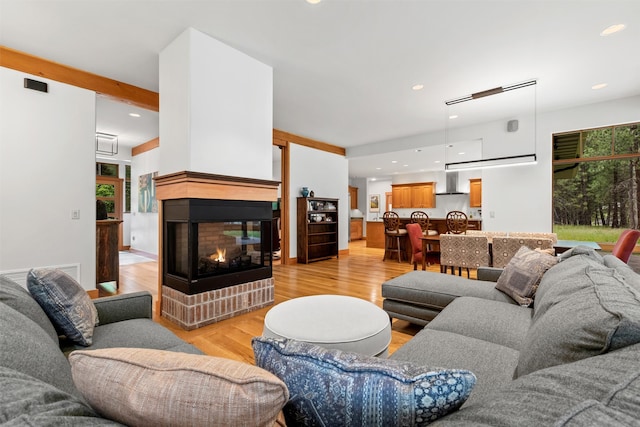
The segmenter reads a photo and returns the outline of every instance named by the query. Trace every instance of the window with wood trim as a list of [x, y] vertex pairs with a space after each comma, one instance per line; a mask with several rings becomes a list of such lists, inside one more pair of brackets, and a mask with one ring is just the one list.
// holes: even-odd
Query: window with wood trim
[[[625, 124], [558, 134], [553, 136], [553, 207], [554, 229], [558, 232], [565, 230], [577, 231], [579, 227], [591, 227], [586, 233], [590, 233], [584, 239], [578, 235], [559, 235], [560, 238], [574, 238], [578, 240], [594, 240], [600, 242], [615, 242], [622, 228], [638, 228], [640, 223], [640, 123]], [[614, 232], [605, 232], [606, 227]]]

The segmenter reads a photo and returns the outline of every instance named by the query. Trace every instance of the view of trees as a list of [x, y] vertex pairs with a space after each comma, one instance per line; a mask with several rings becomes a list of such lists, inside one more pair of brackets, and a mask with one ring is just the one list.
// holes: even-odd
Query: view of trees
[[[553, 206], [554, 224], [565, 225], [602, 226], [614, 228], [639, 228], [640, 220], [639, 204], [640, 196], [640, 134], [639, 123], [635, 124], [584, 131], [571, 135], [564, 135], [564, 140], [554, 138], [554, 177]], [[570, 162], [571, 157], [565, 154], [569, 148], [575, 148], [575, 161]], [[573, 135], [576, 139], [570, 140]], [[562, 149], [566, 150], [560, 155]]]

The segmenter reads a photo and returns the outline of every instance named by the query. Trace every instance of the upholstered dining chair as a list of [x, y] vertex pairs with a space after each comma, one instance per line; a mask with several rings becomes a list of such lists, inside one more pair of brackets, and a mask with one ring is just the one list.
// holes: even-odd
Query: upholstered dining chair
[[422, 253], [422, 241], [423, 233], [422, 229], [419, 224], [415, 223], [410, 223], [406, 225], [406, 228], [411, 246], [412, 250], [412, 254], [411, 263], [413, 262], [414, 270], [417, 270], [417, 264], [422, 262], [422, 258], [426, 255]]
[[385, 231], [385, 251], [383, 257], [383, 261], [387, 259], [387, 255], [391, 256], [396, 251], [398, 262], [401, 262], [403, 249], [404, 248], [407, 235], [407, 230], [403, 228], [400, 228], [400, 219], [398, 214], [392, 211], [388, 211], [383, 214], [383, 220]]
[[624, 262], [628, 263], [630, 257], [635, 247], [637, 242], [640, 237], [640, 230], [626, 229], [628, 230], [624, 230], [618, 239], [612, 250], [612, 254]]
[[452, 234], [465, 234], [467, 230], [468, 226], [468, 220], [467, 216], [464, 212], [460, 211], [449, 211], [446, 216], [446, 221], [447, 233]]
[[435, 230], [430, 229], [429, 217], [427, 213], [423, 211], [415, 211], [411, 213], [410, 218], [411, 223], [415, 223], [420, 225], [422, 232], [425, 236], [429, 235], [433, 236], [439, 233]]
[[486, 236], [471, 236], [451, 234], [440, 234], [440, 256], [441, 272], [446, 273], [447, 267], [451, 267], [451, 273], [454, 274], [454, 268], [458, 267], [458, 275], [461, 275], [461, 269], [465, 268], [467, 272], [467, 277], [469, 277], [469, 268], [476, 269], [481, 266], [489, 266], [489, 260], [488, 240]]

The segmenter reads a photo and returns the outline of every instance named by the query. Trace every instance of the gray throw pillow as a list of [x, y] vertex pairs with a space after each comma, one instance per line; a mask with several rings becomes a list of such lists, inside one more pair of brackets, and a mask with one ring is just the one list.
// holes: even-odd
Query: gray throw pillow
[[554, 256], [542, 251], [533, 250], [523, 245], [505, 267], [496, 284], [496, 288], [509, 296], [522, 306], [530, 306], [533, 302], [536, 291], [540, 283], [542, 277], [548, 269], [558, 263], [558, 259]]
[[29, 291], [48, 316], [59, 334], [64, 335], [72, 341], [84, 346], [88, 346], [92, 344], [94, 326], [98, 324], [98, 313], [93, 303], [85, 290], [72, 277], [60, 270], [54, 269], [31, 269], [27, 276], [27, 284]]
[[[557, 298], [550, 302], [551, 296], [546, 294], [543, 311], [535, 313], [531, 326], [527, 333], [519, 358], [515, 376], [521, 376], [540, 369], [571, 362], [601, 354], [640, 342], [640, 292], [626, 282], [624, 277], [615, 270], [600, 266], [587, 265], [581, 273], [576, 273], [569, 285], [573, 285], [575, 292], [568, 294], [557, 294]], [[564, 287], [566, 283], [558, 283], [555, 287]]]
[[299, 341], [258, 337], [252, 340], [256, 364], [278, 376], [286, 384], [291, 398], [283, 410], [288, 425], [366, 426], [373, 425], [402, 425], [423, 426], [457, 409], [468, 399], [476, 380], [475, 375], [466, 370], [430, 368], [400, 361], [385, 359], [336, 350], [331, 350]]

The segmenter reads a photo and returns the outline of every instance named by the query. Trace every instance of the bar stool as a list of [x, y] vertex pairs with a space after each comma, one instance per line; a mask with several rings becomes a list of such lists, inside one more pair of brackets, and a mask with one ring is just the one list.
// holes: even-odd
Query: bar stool
[[433, 236], [438, 235], [438, 231], [430, 229], [429, 218], [428, 214], [423, 211], [415, 211], [411, 213], [410, 219], [411, 223], [416, 223], [420, 225], [422, 232], [424, 236]]
[[468, 220], [467, 216], [464, 212], [460, 211], [449, 211], [446, 216], [446, 221], [447, 233], [452, 234], [466, 234], [468, 226]]
[[407, 229], [400, 229], [400, 220], [398, 214], [391, 211], [383, 213], [383, 221], [385, 229], [385, 250], [383, 258], [383, 262], [387, 257], [388, 253], [390, 258], [394, 251], [397, 253], [398, 262], [401, 262], [402, 256], [402, 249], [404, 248], [407, 235]]

